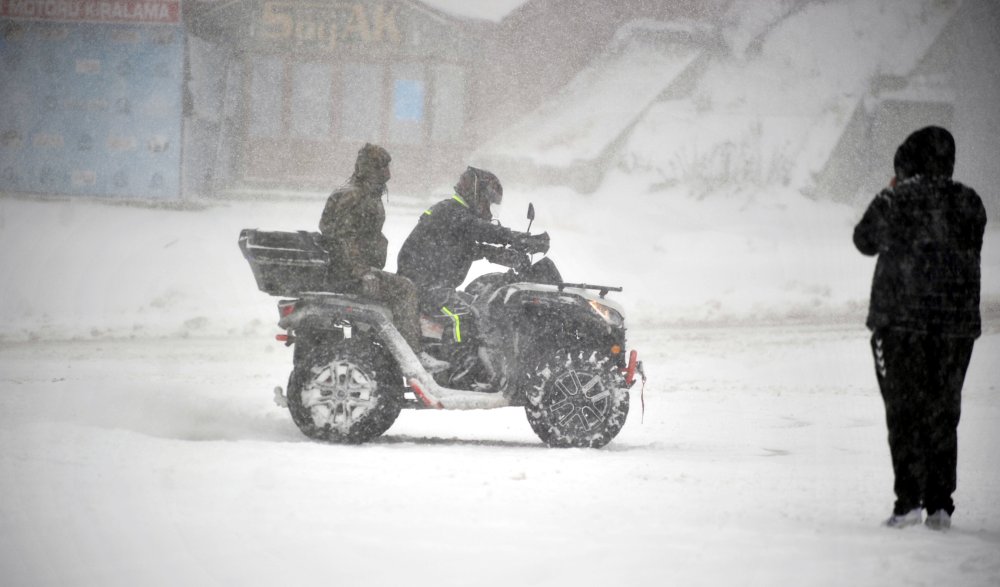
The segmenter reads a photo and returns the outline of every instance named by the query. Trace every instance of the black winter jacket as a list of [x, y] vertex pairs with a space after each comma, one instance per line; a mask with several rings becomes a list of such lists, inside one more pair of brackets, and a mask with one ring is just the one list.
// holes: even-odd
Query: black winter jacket
[[439, 202], [423, 213], [416, 226], [404, 242], [397, 258], [397, 272], [413, 281], [421, 292], [440, 287], [456, 289], [464, 282], [473, 262], [484, 257], [483, 244], [507, 245], [512, 243], [515, 234], [512, 230], [479, 218], [462, 198], [457, 195]]
[[[867, 326], [873, 330], [885, 327], [917, 332], [927, 332], [959, 337], [977, 337], [981, 334], [980, 299], [981, 250], [986, 219], [983, 203], [975, 191], [950, 179], [950, 167], [947, 175], [909, 177], [877, 195], [854, 230], [854, 244], [864, 255], [878, 255], [872, 286]], [[897, 172], [900, 167], [897, 153]]]

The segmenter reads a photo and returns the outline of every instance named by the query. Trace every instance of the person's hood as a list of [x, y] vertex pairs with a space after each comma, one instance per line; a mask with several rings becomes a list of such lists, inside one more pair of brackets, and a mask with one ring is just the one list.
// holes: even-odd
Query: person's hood
[[955, 155], [955, 141], [950, 132], [943, 128], [935, 126], [929, 126], [911, 133], [898, 148], [895, 154], [894, 161], [895, 172], [898, 180], [904, 180], [917, 175], [929, 177], [951, 177], [954, 169]]
[[359, 150], [355, 165], [355, 169], [352, 177], [353, 183], [381, 188], [388, 180], [388, 168], [391, 158], [388, 152], [380, 146], [367, 143]]

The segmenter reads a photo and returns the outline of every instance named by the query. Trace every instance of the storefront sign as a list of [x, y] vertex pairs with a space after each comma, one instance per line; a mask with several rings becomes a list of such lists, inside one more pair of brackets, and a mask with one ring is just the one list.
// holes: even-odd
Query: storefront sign
[[73, 21], [113, 23], [178, 24], [181, 19], [181, 0], [0, 0], [0, 17], [4, 18], [61, 21]]
[[321, 4], [294, 2], [263, 2], [258, 25], [255, 30], [257, 38], [270, 44], [276, 43], [308, 50], [332, 51], [351, 46], [397, 46], [402, 43], [403, 37], [399, 23], [399, 4], [389, 5], [380, 3], [346, 2], [332, 2]]

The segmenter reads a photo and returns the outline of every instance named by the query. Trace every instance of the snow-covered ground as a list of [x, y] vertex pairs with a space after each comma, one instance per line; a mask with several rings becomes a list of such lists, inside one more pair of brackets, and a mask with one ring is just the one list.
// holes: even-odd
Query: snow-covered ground
[[[381, 440], [362, 446], [332, 446], [307, 441], [270, 396], [287, 378], [291, 351], [275, 341], [276, 300], [258, 291], [236, 243], [240, 229], [315, 230], [323, 199], [218, 202], [176, 209], [58, 200], [0, 199], [0, 586], [428, 585], [432, 586], [593, 585], [1000, 585], [1000, 473], [995, 454], [1000, 442], [1000, 230], [993, 218], [983, 250], [984, 335], [976, 345], [964, 393], [954, 528], [946, 533], [881, 528], [894, 500], [885, 426], [863, 323], [874, 260], [855, 252], [850, 235], [862, 209], [802, 196], [818, 157], [810, 145], [836, 139], [837, 94], [829, 86], [857, 93], [875, 60], [824, 78], [824, 62], [833, 52], [896, 51], [885, 59], [908, 59], [893, 38], [925, 43], [908, 24], [934, 22], [952, 3], [929, 2], [927, 15], [903, 0], [883, 3], [808, 3], [760, 47], [760, 56], [707, 74], [691, 107], [667, 102], [647, 109], [622, 149], [622, 161], [586, 197], [564, 188], [508, 189], [500, 220], [522, 230], [529, 201], [538, 209], [532, 230], [551, 233], [551, 255], [567, 280], [625, 287], [615, 298], [626, 308], [630, 346], [639, 350], [650, 380], [632, 393], [632, 412], [619, 437], [602, 450], [545, 449], [518, 408], [475, 412], [405, 412]], [[739, 1], [744, 16], [726, 33], [738, 56], [793, 6], [785, 0]], [[390, 260], [425, 206], [435, 197], [392, 193], [388, 201]], [[827, 53], [796, 52], [803, 30], [817, 32], [844, 4], [851, 16], [849, 34], [823, 45]], [[468, 3], [434, 0], [438, 10], [495, 21], [523, 4], [520, 0]], [[763, 92], [784, 75], [783, 95]], [[421, 171], [394, 167], [395, 178]]]
[[[533, 230], [549, 230], [565, 278], [626, 286], [617, 297], [629, 311], [631, 345], [639, 350], [649, 373], [643, 418], [638, 386], [633, 394], [633, 412], [620, 436], [603, 450], [544, 449], [516, 407], [488, 412], [406, 412], [380, 441], [364, 446], [330, 446], [307, 441], [270, 398], [270, 388], [287, 378], [291, 352], [274, 340], [275, 300], [257, 291], [235, 241], [240, 228], [313, 229], [323, 202], [242, 202], [191, 210], [165, 210], [69, 201], [0, 200], [0, 316], [5, 326], [0, 351], [0, 575], [8, 585], [547, 585], [780, 585], [996, 585], [1000, 578], [1000, 471], [996, 466], [1000, 325], [994, 315], [975, 351], [964, 398], [955, 529], [944, 535], [919, 528], [895, 532], [878, 526], [892, 505], [891, 474], [883, 418], [862, 321], [872, 262], [852, 250], [849, 228], [860, 212], [793, 196], [779, 200], [733, 195], [706, 200], [629, 193], [623, 184], [588, 199], [557, 192], [509, 193], [500, 219], [523, 229], [523, 204], [532, 199], [539, 211]], [[397, 248], [422, 208], [420, 201], [393, 194], [386, 231]], [[1000, 235], [991, 230], [983, 256], [987, 297], [996, 300]]]

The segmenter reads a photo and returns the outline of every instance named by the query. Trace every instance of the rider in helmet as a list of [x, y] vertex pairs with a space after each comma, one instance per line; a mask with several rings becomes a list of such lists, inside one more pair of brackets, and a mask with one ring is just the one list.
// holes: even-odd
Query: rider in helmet
[[[502, 203], [503, 188], [498, 178], [489, 171], [468, 167], [461, 175], [455, 187], [455, 194], [437, 203], [423, 213], [415, 227], [402, 245], [397, 262], [397, 270], [416, 284], [423, 300], [427, 300], [435, 290], [456, 290], [465, 280], [473, 262], [490, 256], [501, 246], [514, 244], [525, 253], [544, 252], [548, 250], [548, 234], [535, 235], [511, 230], [493, 222], [491, 205]], [[430, 309], [437, 310], [439, 306], [431, 304]]]
[[548, 233], [536, 235], [511, 230], [493, 222], [491, 206], [502, 202], [503, 188], [495, 174], [482, 169], [468, 167], [459, 178], [452, 196], [435, 204], [423, 213], [417, 224], [403, 244], [398, 256], [397, 267], [399, 274], [409, 278], [417, 286], [421, 309], [426, 314], [451, 316], [455, 326], [453, 336], [457, 343], [473, 339], [471, 305], [472, 295], [457, 290], [466, 279], [473, 262], [480, 259], [498, 259], [512, 252], [501, 247], [512, 244], [519, 255], [547, 252], [549, 244]]

